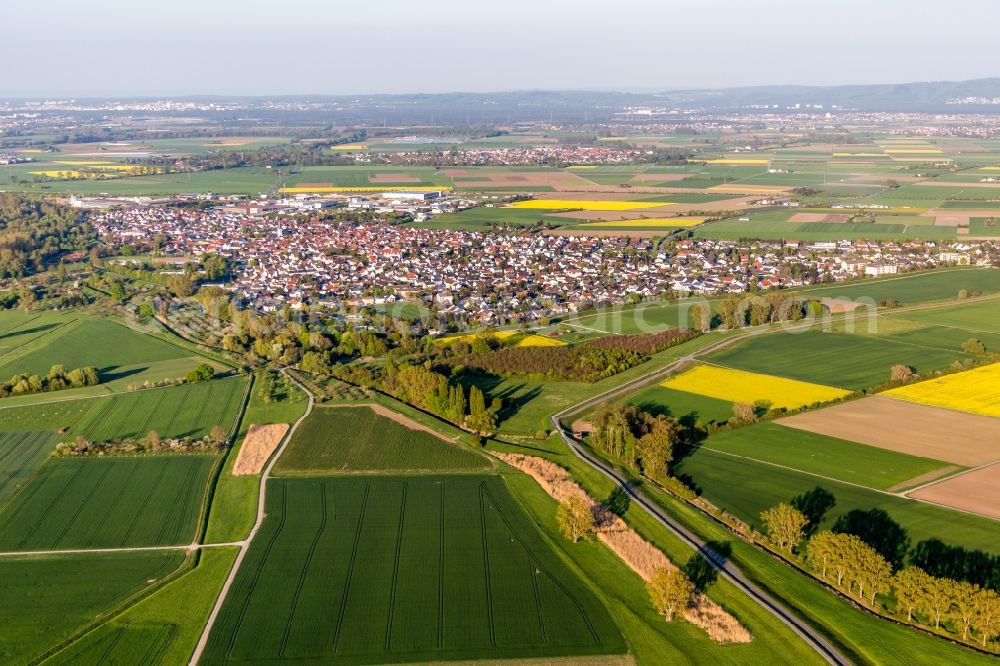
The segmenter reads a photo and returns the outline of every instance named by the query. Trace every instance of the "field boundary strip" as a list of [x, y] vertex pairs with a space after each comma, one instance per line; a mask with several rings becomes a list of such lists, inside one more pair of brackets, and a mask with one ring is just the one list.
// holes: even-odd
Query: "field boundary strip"
[[287, 516], [287, 489], [282, 487], [280, 502], [281, 500], [280, 518], [261, 555], [255, 571], [249, 583], [249, 592], [239, 610], [226, 652], [226, 660], [231, 660], [237, 638], [245, 620], [254, 591], [266, 565], [268, 556], [283, 530]]
[[[261, 474], [258, 489], [257, 516], [254, 524], [247, 538], [233, 544], [239, 546], [239, 551], [206, 622], [201, 635], [189, 662], [190, 666], [197, 664], [207, 645], [214, 625], [248, 551], [253, 539], [260, 529], [264, 521], [267, 484], [272, 469], [302, 422], [312, 413], [315, 403], [314, 395], [286, 369], [282, 369], [283, 374], [307, 396], [307, 407], [285, 434], [283, 440], [269, 460]], [[232, 645], [227, 650], [227, 655], [232, 651]]]

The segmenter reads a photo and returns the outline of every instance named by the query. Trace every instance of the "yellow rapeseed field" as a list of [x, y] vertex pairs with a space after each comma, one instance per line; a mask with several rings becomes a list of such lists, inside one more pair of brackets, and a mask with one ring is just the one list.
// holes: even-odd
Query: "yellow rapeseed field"
[[663, 207], [674, 204], [662, 202], [640, 201], [585, 200], [565, 200], [543, 199], [534, 199], [516, 202], [510, 206], [514, 208], [551, 210], [568, 209], [581, 209], [599, 211], [623, 211]]
[[354, 144], [343, 144], [334, 146], [330, 149], [335, 150], [345, 151], [348, 150], [367, 150], [368, 148], [367, 144], [360, 144], [356, 143]]
[[769, 401], [772, 408], [794, 409], [814, 403], [831, 401], [849, 395], [849, 391], [837, 388], [779, 377], [708, 365], [699, 365], [688, 371], [662, 382], [663, 387], [732, 402], [754, 403], [759, 400]]
[[513, 346], [524, 347], [545, 347], [564, 346], [568, 343], [558, 339], [536, 334], [528, 334], [514, 343]]
[[1000, 417], [1000, 364], [992, 364], [983, 367], [914, 383], [886, 391], [884, 395], [906, 401], [986, 416]]
[[412, 191], [419, 192], [442, 191], [449, 191], [453, 189], [449, 186], [390, 186], [374, 187], [370, 186], [352, 187], [336, 187], [332, 186], [326, 187], [289, 186], [280, 188], [280, 192], [285, 194], [302, 193], [350, 193], [354, 192], [363, 193], [398, 191]]
[[886, 153], [860, 152], [856, 153], [844, 152], [834, 152], [832, 155], [835, 157], [884, 157]]
[[567, 167], [567, 169], [572, 170], [592, 170], [598, 167], [595, 165], [572, 165]]
[[[467, 334], [459, 334], [451, 335], [435, 339], [434, 344], [447, 344], [455, 341], [470, 342], [483, 333], [469, 333]], [[493, 335], [501, 341], [518, 334], [518, 331], [494, 331]]]
[[[567, 343], [561, 340], [548, 337], [536, 334], [526, 334], [519, 331], [511, 331], [496, 331], [492, 334], [499, 340], [506, 341], [513, 338], [517, 338], [511, 346], [565, 346]], [[460, 334], [447, 336], [434, 340], [435, 344], [447, 344], [456, 341], [460, 341], [471, 343], [474, 339], [483, 334], [477, 333], [471, 333], [467, 334]]]

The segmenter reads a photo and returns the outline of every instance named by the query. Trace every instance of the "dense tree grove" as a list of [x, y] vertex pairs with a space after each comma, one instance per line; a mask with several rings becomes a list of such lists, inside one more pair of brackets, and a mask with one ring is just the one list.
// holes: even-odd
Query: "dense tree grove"
[[389, 361], [381, 380], [375, 383], [376, 388], [454, 423], [482, 433], [492, 432], [496, 428], [497, 415], [503, 404], [496, 398], [487, 408], [485, 395], [478, 387], [472, 386], [467, 395], [464, 386], [450, 383], [448, 377], [431, 369], [428, 364], [420, 365], [403, 364], [398, 366]]
[[47, 269], [67, 250], [86, 251], [93, 237], [93, 230], [81, 218], [81, 213], [74, 209], [27, 196], [9, 193], [0, 193], [0, 278], [20, 277]]
[[448, 360], [452, 365], [503, 377], [521, 377], [538, 380], [563, 380], [593, 382], [622, 372], [647, 360], [650, 355], [699, 336], [698, 332], [686, 330], [673, 330], [651, 335], [621, 335], [607, 336], [576, 345], [566, 346], [527, 346], [497, 347], [489, 336], [477, 337], [472, 340], [467, 354]]
[[646, 355], [651, 355], [692, 339], [698, 337], [698, 332], [685, 329], [672, 329], [653, 334], [619, 335], [606, 336], [587, 342], [587, 346], [594, 348], [609, 349], [622, 349]]
[[[784, 321], [798, 321], [804, 319], [809, 303], [798, 296], [774, 292], [746, 297], [731, 296], [718, 303], [717, 311], [720, 323], [728, 329], [733, 329], [749, 325], [753, 326]], [[700, 310], [698, 316], [703, 320], [706, 315]]]
[[594, 429], [591, 439], [592, 444], [600, 450], [655, 478], [662, 478], [667, 475], [669, 463], [673, 460], [674, 447], [682, 440], [683, 428], [675, 418], [660, 415], [653, 416], [630, 405], [603, 407], [594, 418]]

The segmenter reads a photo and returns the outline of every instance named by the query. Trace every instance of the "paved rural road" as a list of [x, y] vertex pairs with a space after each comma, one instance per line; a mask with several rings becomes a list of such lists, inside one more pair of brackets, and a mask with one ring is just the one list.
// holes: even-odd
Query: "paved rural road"
[[246, 539], [233, 545], [239, 545], [240, 550], [207, 621], [201, 636], [189, 663], [192, 666], [198, 663], [207, 644], [210, 633], [254, 537], [258, 532], [266, 516], [265, 510], [266, 486], [272, 469], [301, 423], [311, 414], [314, 406], [314, 398], [311, 392], [283, 368], [282, 371], [290, 381], [294, 382], [308, 397], [307, 408], [303, 414], [289, 429], [280, 445], [261, 474], [258, 497], [257, 517], [254, 525]]
[[789, 330], [764, 328], [744, 335], [738, 335], [718, 341], [690, 355], [682, 357], [663, 368], [570, 407], [550, 417], [552, 425], [573, 453], [591, 466], [611, 479], [636, 503], [660, 523], [700, 554], [707, 563], [723, 577], [776, 617], [787, 626], [829, 663], [838, 666], [846, 666], [853, 664], [821, 635], [748, 579], [738, 567], [709, 547], [707, 543], [674, 519], [621, 476], [609, 465], [581, 447], [579, 442], [564, 430], [560, 422], [563, 418], [580, 412], [599, 403], [647, 384], [692, 362], [699, 356], [757, 335], [778, 330]]
[[829, 663], [838, 666], [848, 666], [852, 663], [817, 632], [801, 621], [788, 610], [749, 580], [734, 564], [711, 549], [706, 542], [695, 535], [653, 503], [609, 466], [579, 446], [578, 442], [566, 433], [559, 424], [557, 417], [553, 416], [552, 421], [562, 438], [574, 453], [590, 465], [616, 482], [631, 499], [678, 537], [698, 552], [713, 569], [784, 623]]

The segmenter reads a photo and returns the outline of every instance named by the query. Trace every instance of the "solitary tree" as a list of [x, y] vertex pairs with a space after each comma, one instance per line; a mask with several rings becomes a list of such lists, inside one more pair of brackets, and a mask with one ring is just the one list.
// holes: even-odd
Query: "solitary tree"
[[762, 512], [760, 516], [769, 537], [778, 548], [790, 552], [802, 541], [808, 521], [807, 517], [795, 508], [785, 503], [781, 503]]
[[739, 423], [754, 423], [757, 419], [757, 414], [754, 405], [743, 402], [737, 402], [733, 404], [733, 419]]
[[652, 602], [658, 613], [665, 616], [667, 622], [671, 622], [677, 612], [685, 609], [690, 601], [695, 589], [694, 585], [681, 570], [661, 568], [656, 570], [647, 583], [647, 588]]
[[973, 355], [985, 355], [987, 351], [985, 345], [981, 340], [975, 338], [971, 338], [963, 344], [963, 351], [968, 354]]
[[589, 506], [578, 496], [572, 496], [561, 502], [557, 512], [557, 520], [564, 536], [575, 543], [587, 537], [593, 532], [595, 523], [593, 514]]
[[912, 379], [914, 375], [914, 370], [909, 366], [902, 364], [897, 364], [891, 367], [890, 378], [892, 382], [906, 383]]

